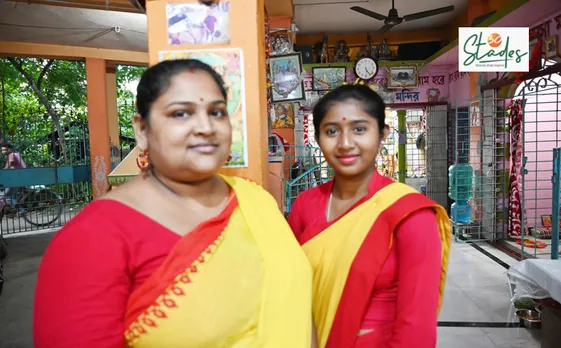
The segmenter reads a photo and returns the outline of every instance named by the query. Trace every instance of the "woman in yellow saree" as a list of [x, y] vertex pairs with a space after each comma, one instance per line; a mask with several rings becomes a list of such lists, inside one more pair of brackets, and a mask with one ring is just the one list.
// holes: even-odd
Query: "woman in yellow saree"
[[163, 61], [144, 72], [138, 87], [137, 104], [139, 114], [133, 118], [137, 145], [145, 153], [150, 165], [138, 160], [143, 172], [135, 178], [87, 206], [54, 237], [45, 254], [39, 271], [34, 312], [34, 339], [36, 348], [163, 348], [278, 347], [309, 348], [312, 344], [311, 296], [312, 274], [307, 260], [273, 198], [259, 186], [243, 179], [217, 174], [231, 152], [231, 127], [226, 105], [227, 95], [222, 79], [211, 67], [197, 60]]
[[437, 315], [443, 293], [451, 233], [449, 221], [445, 209], [408, 186], [381, 176], [376, 169], [376, 157], [381, 143], [387, 135], [388, 130], [385, 126], [385, 105], [381, 98], [368, 87], [359, 85], [344, 85], [324, 96], [314, 107], [313, 120], [317, 139], [326, 160], [335, 172], [334, 180], [304, 192], [295, 201], [289, 217], [289, 223], [311, 262], [314, 272], [313, 297], [313, 311], [318, 337], [318, 347], [325, 348], [434, 348], [436, 344]]

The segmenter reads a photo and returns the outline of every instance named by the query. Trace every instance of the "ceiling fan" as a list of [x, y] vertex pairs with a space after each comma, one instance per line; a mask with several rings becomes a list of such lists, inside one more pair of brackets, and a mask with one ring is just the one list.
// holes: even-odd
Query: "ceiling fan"
[[384, 33], [388, 31], [395, 26], [402, 23], [404, 21], [410, 21], [429, 17], [453, 11], [455, 7], [453, 5], [434, 9], [426, 11], [419, 12], [407, 15], [403, 17], [399, 17], [397, 10], [395, 9], [394, 0], [392, 0], [392, 7], [389, 11], [388, 16], [385, 16], [359, 6], [355, 6], [351, 7], [351, 10], [355, 11], [378, 20], [384, 21], [384, 26], [376, 33]]

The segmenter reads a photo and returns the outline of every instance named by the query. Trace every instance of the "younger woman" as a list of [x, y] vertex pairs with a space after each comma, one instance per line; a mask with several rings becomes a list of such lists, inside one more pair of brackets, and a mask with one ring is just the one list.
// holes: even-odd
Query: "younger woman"
[[46, 252], [39, 269], [34, 312], [34, 339], [36, 348], [168, 348], [266, 347], [283, 348], [308, 348], [312, 344], [311, 291], [312, 282], [310, 266], [273, 198], [260, 187], [242, 179], [217, 174], [230, 154], [232, 134], [227, 107], [227, 94], [221, 77], [209, 66], [197, 60], [165, 61], [148, 69], [140, 80], [137, 96], [138, 115], [134, 117], [134, 128], [138, 147], [148, 154], [150, 165], [143, 173], [104, 197], [93, 202], [56, 234]]
[[377, 172], [375, 160], [382, 142], [387, 137], [388, 129], [385, 125], [385, 105], [381, 98], [367, 86], [345, 85], [329, 93], [318, 102], [313, 111], [313, 119], [317, 140], [326, 160], [335, 172], [334, 180], [304, 192], [295, 201], [289, 217], [289, 222], [314, 268], [313, 311], [317, 329], [319, 348], [434, 348], [436, 344], [437, 317], [444, 285], [450, 239], [450, 225], [444, 209], [426, 197], [407, 186], [383, 177]]

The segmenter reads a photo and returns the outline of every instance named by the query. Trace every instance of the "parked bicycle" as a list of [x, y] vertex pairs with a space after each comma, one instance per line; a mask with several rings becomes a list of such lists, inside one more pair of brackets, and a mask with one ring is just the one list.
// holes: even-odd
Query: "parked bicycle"
[[15, 205], [9, 205], [5, 196], [4, 187], [0, 188], [0, 223], [4, 217], [13, 218], [21, 217], [34, 226], [43, 227], [51, 224], [61, 217], [62, 209], [62, 198], [61, 196], [42, 185], [38, 185], [27, 188], [20, 188], [16, 194], [16, 200]]

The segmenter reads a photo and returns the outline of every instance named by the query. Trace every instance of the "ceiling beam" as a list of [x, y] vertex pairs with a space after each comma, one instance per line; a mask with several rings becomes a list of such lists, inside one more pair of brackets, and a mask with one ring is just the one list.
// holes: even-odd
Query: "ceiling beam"
[[105, 2], [104, 0], [78, 0], [80, 1], [72, 0], [6, 0], [6, 1], [28, 5], [32, 4], [64, 7], [71, 8], [93, 9], [98, 10], [103, 10], [134, 13], [145, 13], [127, 1], [118, 2], [112, 1]]
[[69, 60], [85, 60], [85, 58], [96, 58], [103, 59], [112, 64], [120, 64], [140, 66], [148, 66], [148, 52], [131, 51], [108, 49], [86, 47], [59, 45], [0, 41], [0, 56], [23, 57], [32, 58], [47, 58]]
[[264, 0], [265, 7], [266, 11], [268, 17], [287, 17], [294, 18], [294, 5], [293, 0]]

